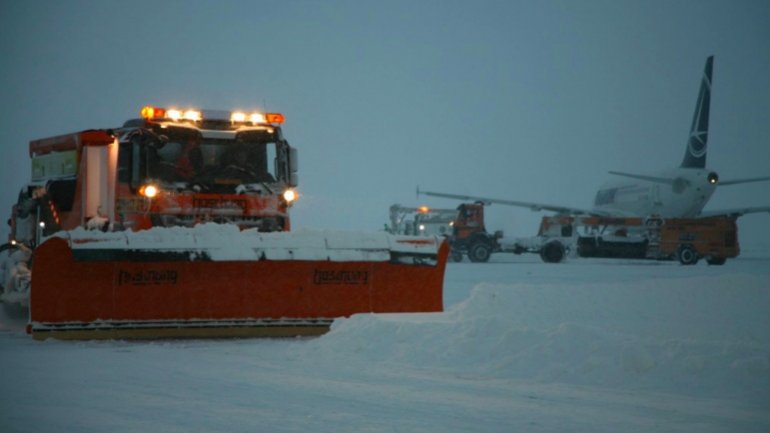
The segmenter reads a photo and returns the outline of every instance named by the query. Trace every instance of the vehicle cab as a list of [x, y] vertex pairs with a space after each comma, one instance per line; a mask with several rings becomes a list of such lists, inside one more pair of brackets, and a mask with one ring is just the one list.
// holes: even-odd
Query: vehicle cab
[[189, 226], [208, 221], [234, 223], [243, 228], [257, 228], [262, 231], [284, 231], [290, 228], [288, 209], [297, 197], [297, 152], [283, 136], [280, 125], [284, 122], [284, 115], [275, 113], [180, 110], [145, 106], [141, 111], [141, 118], [128, 121], [116, 133], [118, 139], [116, 212], [118, 221], [127, 229], [137, 230], [157, 226]]

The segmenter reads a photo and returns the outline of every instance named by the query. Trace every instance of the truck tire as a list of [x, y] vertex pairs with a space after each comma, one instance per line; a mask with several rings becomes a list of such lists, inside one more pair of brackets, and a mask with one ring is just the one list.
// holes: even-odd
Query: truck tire
[[491, 255], [492, 249], [490, 245], [484, 242], [477, 242], [472, 244], [468, 252], [468, 256], [471, 262], [477, 263], [482, 262], [487, 262]]
[[726, 261], [726, 257], [708, 257], [707, 260], [708, 265], [724, 265]]
[[564, 260], [565, 254], [565, 247], [560, 241], [555, 240], [547, 243], [541, 248], [540, 253], [541, 258], [544, 262], [549, 263], [558, 263]]
[[692, 246], [688, 245], [681, 245], [677, 253], [677, 257], [682, 265], [696, 265], [699, 259], [698, 255], [696, 251]]

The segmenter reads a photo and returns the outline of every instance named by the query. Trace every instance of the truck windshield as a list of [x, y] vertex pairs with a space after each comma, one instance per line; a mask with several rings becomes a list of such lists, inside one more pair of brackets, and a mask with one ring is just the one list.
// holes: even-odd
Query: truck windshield
[[209, 189], [229, 189], [241, 184], [272, 183], [277, 182], [276, 167], [277, 144], [271, 134], [256, 132], [250, 132], [245, 134], [241, 134], [235, 139], [218, 139], [202, 138], [197, 134], [177, 134], [169, 135], [169, 140], [162, 147], [147, 149], [147, 176], [162, 182], [196, 184]]

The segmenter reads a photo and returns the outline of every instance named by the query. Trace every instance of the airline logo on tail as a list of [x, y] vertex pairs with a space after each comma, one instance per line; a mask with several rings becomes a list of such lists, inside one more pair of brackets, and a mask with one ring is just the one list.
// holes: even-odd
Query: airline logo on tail
[[713, 63], [713, 56], [710, 56], [707, 60], [695, 110], [688, 140], [687, 150], [681, 165], [682, 168], [705, 168], [707, 148], [709, 116]]

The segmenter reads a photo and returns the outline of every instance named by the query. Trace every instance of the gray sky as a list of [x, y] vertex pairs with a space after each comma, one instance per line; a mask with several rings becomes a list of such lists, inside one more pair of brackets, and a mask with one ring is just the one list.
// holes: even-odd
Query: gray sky
[[[21, 186], [29, 179], [28, 140], [86, 129], [117, 127], [147, 104], [186, 106], [211, 109], [262, 108], [285, 113], [284, 134], [300, 152], [300, 199], [294, 209], [293, 227], [380, 229], [387, 220], [391, 203], [454, 208], [456, 201], [414, 196], [417, 184], [424, 189], [586, 207], [610, 170], [652, 173], [681, 163], [706, 56], [715, 55], [708, 165], [724, 179], [770, 174], [770, 3], [766, 1], [391, 1], [0, 1], [0, 87], [5, 95], [0, 101], [0, 213], [4, 222]], [[488, 227], [514, 235], [534, 235], [541, 213], [496, 205], [489, 209]], [[706, 209], [770, 204], [770, 182], [719, 188]], [[770, 214], [757, 214], [741, 218], [741, 243], [770, 242]], [[8, 237], [3, 223], [0, 236]]]

